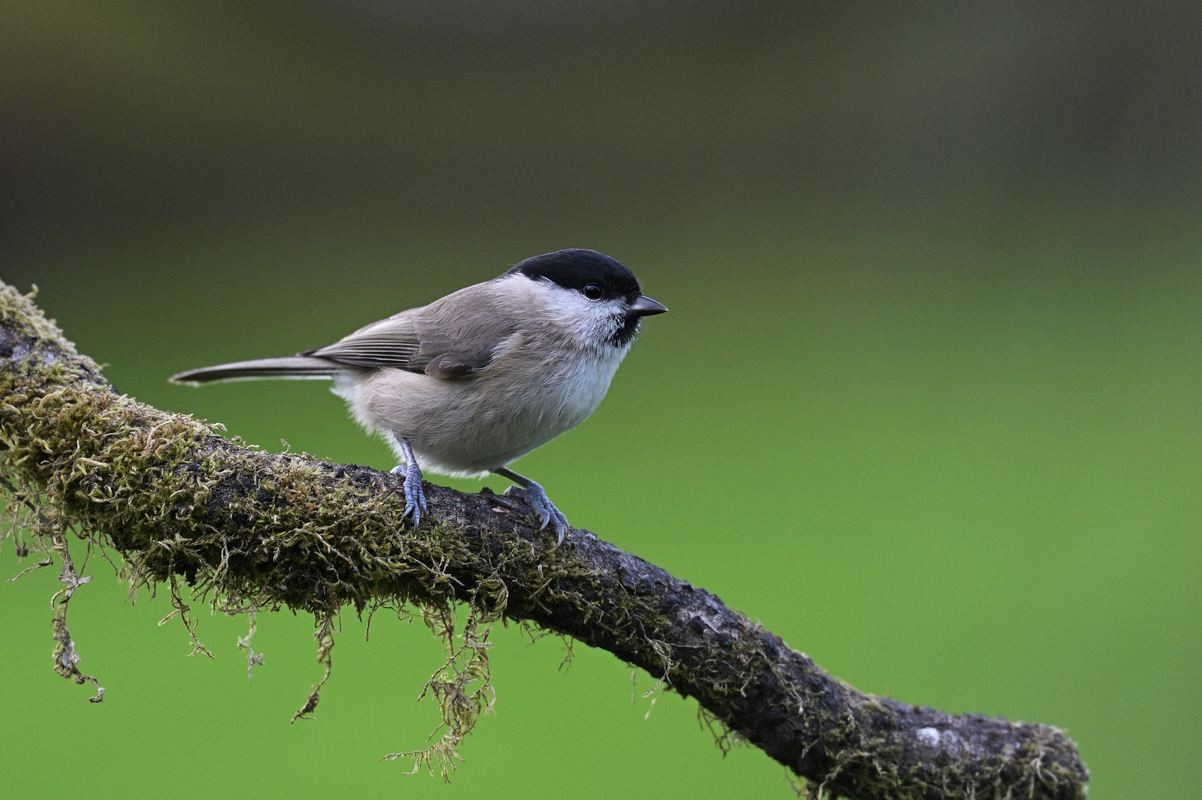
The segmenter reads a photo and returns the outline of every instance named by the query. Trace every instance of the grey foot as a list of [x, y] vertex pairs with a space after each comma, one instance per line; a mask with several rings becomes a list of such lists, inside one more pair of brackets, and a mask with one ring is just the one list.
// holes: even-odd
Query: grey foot
[[419, 527], [422, 515], [427, 511], [427, 501], [422, 482], [422, 473], [415, 460], [406, 464], [398, 465], [391, 470], [392, 474], [404, 475], [404, 492], [406, 503], [402, 516], [411, 518], [414, 530]]
[[557, 509], [548, 497], [544, 489], [536, 482], [528, 481], [529, 485], [525, 487], [513, 486], [506, 490], [505, 494], [522, 496], [534, 510], [538, 517], [540, 523], [539, 530], [545, 529], [548, 525], [552, 525], [557, 538], [556, 546], [561, 545], [570, 526], [565, 515]]

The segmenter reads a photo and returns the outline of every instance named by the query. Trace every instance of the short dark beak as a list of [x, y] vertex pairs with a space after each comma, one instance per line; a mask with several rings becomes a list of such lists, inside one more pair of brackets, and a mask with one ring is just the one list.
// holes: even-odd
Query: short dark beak
[[664, 313], [668, 311], [667, 307], [652, 298], [641, 295], [628, 307], [628, 315], [637, 317], [648, 316]]

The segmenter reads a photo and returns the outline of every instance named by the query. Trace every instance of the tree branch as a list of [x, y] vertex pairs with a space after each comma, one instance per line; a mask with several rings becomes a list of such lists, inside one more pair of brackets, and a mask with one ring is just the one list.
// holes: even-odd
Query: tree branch
[[[223, 439], [212, 425], [139, 403], [111, 388], [93, 361], [80, 355], [29, 299], [0, 283], [0, 468], [10, 503], [36, 505], [40, 520], [100, 542], [124, 556], [134, 581], [154, 585], [186, 579], [196, 592], [248, 610], [287, 607], [309, 611], [318, 618], [324, 664], [329, 665], [329, 619], [343, 607], [414, 606], [452, 626], [444, 612], [455, 603], [467, 603], [477, 618], [523, 620], [602, 649], [652, 674], [810, 783], [810, 795], [872, 798], [1084, 798], [1087, 773], [1071, 740], [1056, 728], [975, 715], [953, 715], [855, 691], [714, 596], [582, 530], [574, 530], [559, 550], [530, 523], [529, 509], [508, 498], [428, 486], [433, 526], [413, 532], [402, 524], [402, 478], [359, 466], [337, 465], [294, 454], [269, 454]], [[478, 694], [463, 696], [465, 684], [432, 680], [431, 689], [451, 696], [443, 711], [466, 699], [478, 712], [488, 701]], [[466, 658], [472, 676], [487, 670], [477, 632], [448, 661]]]

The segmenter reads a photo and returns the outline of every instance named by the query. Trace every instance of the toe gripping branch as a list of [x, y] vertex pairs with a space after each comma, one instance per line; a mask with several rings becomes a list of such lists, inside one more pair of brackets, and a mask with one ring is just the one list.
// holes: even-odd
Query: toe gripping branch
[[406, 504], [402, 516], [411, 519], [414, 530], [419, 527], [422, 515], [428, 511], [428, 503], [422, 482], [423, 477], [415, 455], [411, 446], [405, 438], [397, 436], [396, 440], [400, 447], [406, 463], [395, 467], [390, 472], [404, 476], [404, 493]]

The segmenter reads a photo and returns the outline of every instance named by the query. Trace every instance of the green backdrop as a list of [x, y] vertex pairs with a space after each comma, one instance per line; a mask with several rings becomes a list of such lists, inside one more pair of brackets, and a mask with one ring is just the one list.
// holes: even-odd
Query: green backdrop
[[[1003, 9], [942, 4], [618, 3], [601, 5], [308, 3], [0, 3], [0, 278], [41, 288], [39, 301], [120, 388], [146, 402], [221, 422], [252, 443], [388, 468], [388, 450], [357, 431], [337, 399], [313, 382], [174, 388], [164, 378], [185, 368], [318, 346], [379, 317], [497, 273], [520, 257], [564, 246], [595, 246], [625, 260], [672, 313], [651, 320], [594, 419], [521, 461], [576, 523], [718, 594], [857, 687], [913, 702], [1062, 725], [1079, 742], [1098, 797], [1187, 797], [1199, 781], [1202, 579], [1202, 279], [1199, 21], [1196, 7], [1012, 4]], [[199, 634], [217, 659], [193, 658], [164, 597], [128, 596], [100, 558], [72, 605], [72, 630], [84, 661], [109, 690], [102, 706], [51, 673], [48, 598], [57, 586], [51, 569], [0, 586], [0, 771], [9, 797], [409, 796], [414, 797], [789, 797], [784, 769], [748, 746], [721, 757], [695, 708], [609, 656], [580, 647], [565, 670], [563, 642], [507, 628], [494, 635], [495, 714], [482, 720], [449, 787], [379, 756], [421, 746], [438, 715], [415, 696], [441, 656], [424, 627], [378, 616], [366, 643], [363, 620], [345, 615], [316, 721], [287, 724], [318, 676], [308, 618], [262, 614], [256, 644], [267, 660], [250, 681], [235, 643], [246, 621], [202, 614]], [[0, 544], [0, 575], [26, 566]]]

